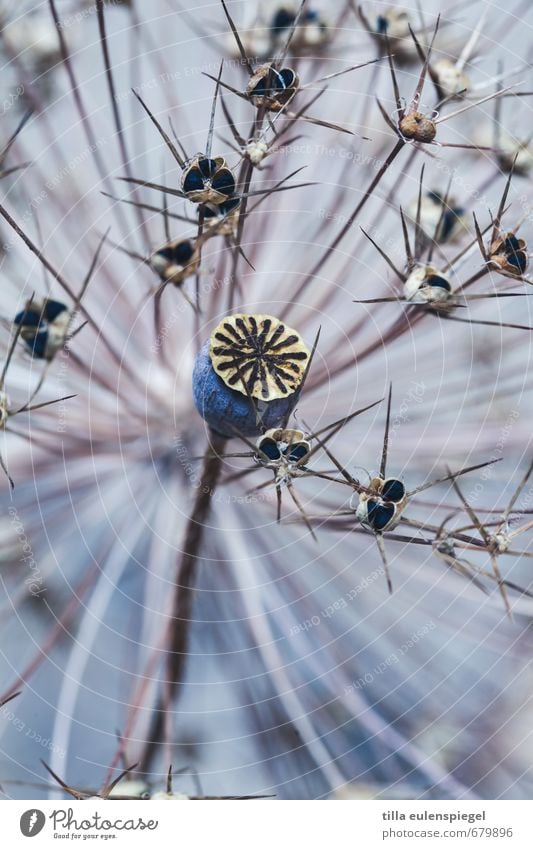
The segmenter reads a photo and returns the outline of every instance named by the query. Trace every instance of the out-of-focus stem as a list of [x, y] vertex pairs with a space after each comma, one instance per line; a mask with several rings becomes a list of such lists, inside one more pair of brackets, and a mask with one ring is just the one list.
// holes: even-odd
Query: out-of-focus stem
[[181, 557], [177, 567], [171, 626], [163, 694], [155, 711], [140, 765], [141, 771], [148, 771], [158, 745], [162, 742], [166, 714], [183, 683], [189, 643], [189, 638], [196, 576], [207, 519], [210, 511], [212, 497], [216, 489], [222, 466], [222, 454], [225, 448], [226, 438], [211, 432], [209, 442], [204, 457], [201, 478], [194, 504], [187, 524]]

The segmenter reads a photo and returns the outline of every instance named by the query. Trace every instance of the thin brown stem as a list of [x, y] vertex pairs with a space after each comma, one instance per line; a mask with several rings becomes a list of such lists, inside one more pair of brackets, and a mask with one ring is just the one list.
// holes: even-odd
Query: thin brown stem
[[222, 469], [226, 438], [211, 432], [210, 441], [205, 453], [201, 478], [194, 504], [187, 524], [182, 552], [177, 567], [175, 588], [171, 617], [171, 629], [166, 661], [166, 678], [163, 684], [163, 691], [153, 716], [140, 766], [140, 770], [148, 772], [157, 748], [162, 742], [166, 716], [165, 706], [171, 707], [172, 701], [176, 696], [184, 682], [184, 675], [188, 652], [195, 583], [207, 519], [211, 508], [211, 500], [216, 488]]

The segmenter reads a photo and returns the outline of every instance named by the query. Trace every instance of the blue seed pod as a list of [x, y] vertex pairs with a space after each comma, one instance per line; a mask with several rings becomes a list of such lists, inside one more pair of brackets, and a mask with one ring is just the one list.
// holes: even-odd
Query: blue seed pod
[[276, 427], [286, 420], [296, 403], [311, 353], [298, 334], [274, 316], [235, 314], [222, 320], [198, 354], [193, 373], [193, 396], [197, 410], [213, 430], [226, 437], [259, 435], [266, 429]]

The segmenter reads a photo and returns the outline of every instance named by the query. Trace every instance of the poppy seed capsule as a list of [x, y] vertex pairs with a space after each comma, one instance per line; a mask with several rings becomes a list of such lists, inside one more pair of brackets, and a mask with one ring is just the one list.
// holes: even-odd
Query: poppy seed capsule
[[435, 122], [420, 112], [413, 112], [404, 116], [399, 123], [399, 128], [400, 132], [405, 139], [412, 140], [421, 143], [430, 143], [435, 139], [437, 128]]
[[240, 433], [244, 436], [258, 435], [266, 428], [274, 428], [290, 414], [297, 400], [310, 356], [309, 350], [296, 332], [273, 316], [236, 314], [223, 319], [212, 333], [209, 341], [204, 344], [196, 360], [193, 376], [193, 397], [198, 411], [212, 429], [223, 436], [232, 437]]

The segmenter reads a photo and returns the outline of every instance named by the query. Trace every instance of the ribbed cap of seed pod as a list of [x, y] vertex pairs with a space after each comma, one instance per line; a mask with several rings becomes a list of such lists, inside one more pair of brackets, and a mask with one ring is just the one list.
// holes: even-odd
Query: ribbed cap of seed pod
[[246, 436], [257, 435], [266, 428], [279, 426], [286, 418], [296, 403], [310, 357], [310, 351], [298, 333], [273, 316], [261, 314], [236, 314], [225, 318], [219, 323], [198, 355], [193, 376], [193, 393], [196, 406], [201, 415], [214, 430], [230, 438], [240, 433]]

